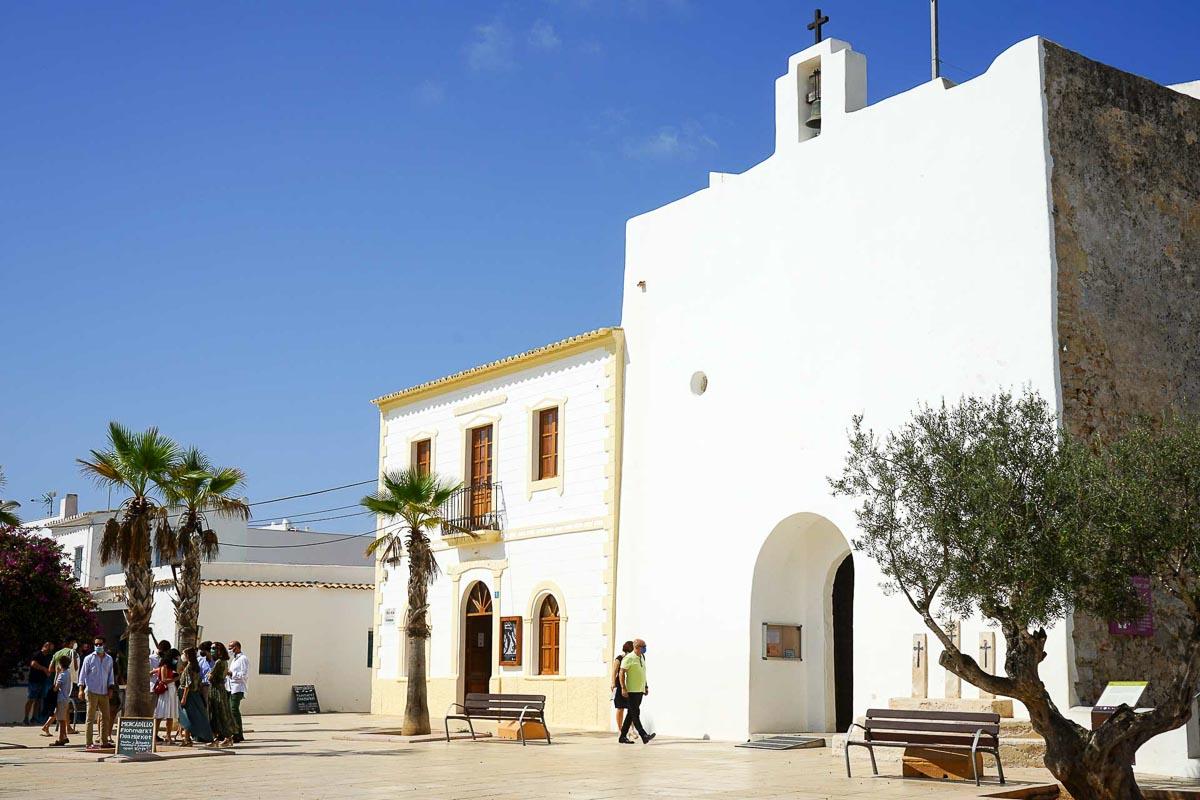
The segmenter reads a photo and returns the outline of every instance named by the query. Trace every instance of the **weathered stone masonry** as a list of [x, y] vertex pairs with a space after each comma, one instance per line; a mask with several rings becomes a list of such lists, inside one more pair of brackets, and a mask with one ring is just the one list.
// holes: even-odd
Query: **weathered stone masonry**
[[[1200, 414], [1200, 101], [1136, 76], [1120, 71], [1046, 42], [1044, 68], [1057, 272], [1059, 352], [1064, 422], [1075, 434], [1111, 434], [1121, 418], [1171, 409]], [[1106, 622], [1076, 614], [1073, 635], [1078, 676], [1076, 688], [1080, 703], [1092, 704], [1108, 680], [1150, 679], [1152, 704], [1156, 666], [1175, 657], [1172, 631], [1180, 613], [1161, 597], [1155, 599], [1156, 636], [1149, 640], [1109, 636]]]

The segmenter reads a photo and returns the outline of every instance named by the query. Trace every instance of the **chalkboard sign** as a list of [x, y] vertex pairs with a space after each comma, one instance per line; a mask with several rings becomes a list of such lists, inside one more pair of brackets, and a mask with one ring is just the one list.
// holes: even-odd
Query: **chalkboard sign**
[[116, 755], [133, 756], [143, 753], [151, 753], [155, 751], [154, 718], [131, 717], [121, 716], [118, 721], [116, 748]]
[[314, 685], [293, 685], [292, 690], [294, 699], [298, 713], [320, 713], [320, 708], [315, 687]]
[[501, 650], [499, 662], [500, 666], [521, 666], [522, 617], [518, 616], [500, 617]]

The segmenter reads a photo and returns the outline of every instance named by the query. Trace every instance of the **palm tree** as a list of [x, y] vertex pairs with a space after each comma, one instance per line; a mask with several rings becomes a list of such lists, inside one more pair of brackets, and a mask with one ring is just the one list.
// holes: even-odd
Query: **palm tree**
[[[20, 503], [16, 501], [6, 501], [0, 500], [0, 526], [7, 526], [16, 527], [21, 524], [19, 517], [14, 513], [15, 509], [20, 507]], [[3, 473], [3, 468], [0, 466], [0, 489], [8, 482]]]
[[366, 549], [367, 554], [376, 556], [388, 564], [397, 564], [405, 554], [408, 558], [407, 612], [405, 623], [407, 680], [407, 695], [402, 735], [429, 734], [430, 726], [427, 691], [426, 642], [431, 635], [428, 620], [428, 590], [438, 575], [439, 569], [431, 548], [427, 531], [440, 526], [455, 527], [442, 517], [441, 509], [461, 486], [422, 471], [412, 469], [388, 472], [381, 475], [382, 489], [361, 499], [361, 505], [381, 516], [399, 520], [381, 527], [382, 532]]
[[131, 496], [121, 503], [115, 516], [106, 523], [101, 540], [100, 555], [105, 564], [118, 559], [124, 569], [126, 584], [128, 662], [126, 715], [144, 717], [153, 716], [154, 699], [150, 692], [148, 635], [154, 602], [151, 562], [152, 533], [161, 539], [169, 525], [166, 509], [158, 501], [179, 458], [179, 447], [152, 427], [138, 434], [116, 422], [109, 422], [107, 450], [91, 450], [91, 459], [78, 459], [84, 474], [93, 478], [99, 485], [127, 490]]
[[174, 601], [179, 649], [195, 646], [198, 635], [201, 582], [201, 561], [212, 561], [219, 552], [218, 535], [208, 526], [207, 513], [246, 520], [251, 512], [246, 501], [232, 495], [244, 485], [245, 474], [239, 469], [230, 467], [214, 468], [200, 449], [193, 447], [185, 451], [172, 471], [165, 489], [166, 498], [171, 506], [181, 508], [180, 518], [175, 526], [163, 529], [164, 537], [154, 542], [160, 553], [169, 557], [174, 572], [175, 564], [182, 560], [182, 576], [175, 574], [176, 597]]

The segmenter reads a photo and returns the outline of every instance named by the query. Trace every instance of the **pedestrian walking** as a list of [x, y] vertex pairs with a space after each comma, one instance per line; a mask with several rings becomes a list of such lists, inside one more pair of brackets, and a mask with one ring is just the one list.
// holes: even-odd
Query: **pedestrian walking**
[[648, 744], [657, 734], [645, 732], [640, 717], [640, 710], [643, 699], [649, 692], [645, 663], [646, 642], [640, 639], [634, 639], [634, 652], [624, 655], [621, 661], [620, 674], [622, 691], [627, 703], [627, 712], [618, 741], [627, 744], [634, 744], [628, 737], [630, 726], [634, 727], [644, 743]]
[[212, 641], [204, 641], [199, 646], [197, 656], [197, 662], [199, 666], [200, 678], [200, 691], [204, 702], [207, 707], [210, 689], [210, 675], [213, 665], [213, 660], [211, 656]]
[[[156, 706], [154, 716], [154, 732], [155, 740], [169, 745], [174, 744], [175, 728], [179, 720], [179, 699], [176, 687], [178, 656], [178, 650], [168, 649], [168, 651], [159, 655], [159, 663], [152, 676], [153, 691], [156, 697]], [[165, 740], [158, 736], [160, 724], [165, 722]]]
[[192, 746], [193, 741], [208, 743], [214, 739], [207, 712], [207, 702], [201, 690], [201, 666], [199, 662], [197, 649], [193, 647], [184, 649], [179, 681], [181, 695], [179, 720], [183, 731], [183, 746]]
[[53, 673], [51, 666], [54, 643], [47, 641], [30, 657], [27, 684], [27, 700], [25, 705], [23, 725], [29, 725], [36, 724], [37, 717], [42, 713], [42, 706], [47, 695], [51, 688]]
[[623, 657], [633, 651], [634, 647], [633, 641], [626, 641], [622, 646], [622, 652], [615, 657], [612, 664], [610, 680], [616, 717], [616, 728], [621, 731], [627, 707], [627, 701], [622, 691], [620, 679], [620, 668]]
[[64, 642], [64, 646], [53, 653], [51, 661], [53, 676], [53, 688], [50, 694], [52, 699], [50, 705], [52, 709], [42, 727], [42, 736], [51, 736], [50, 727], [58, 721], [56, 692], [58, 685], [58, 673], [64, 669], [61, 664], [61, 659], [65, 657], [68, 659], [68, 665], [65, 669], [68, 674], [72, 696], [78, 675], [78, 655], [76, 649], [77, 641], [73, 638], [69, 638]]
[[249, 662], [247, 657], [242, 651], [240, 642], [235, 640], [230, 642], [228, 650], [232, 654], [227, 681], [233, 718], [236, 729], [234, 736], [235, 743], [244, 742], [244, 730], [240, 707], [247, 690], [247, 682], [249, 671]]
[[208, 746], [213, 747], [218, 746], [225, 747], [234, 744], [233, 737], [236, 729], [232, 714], [229, 694], [226, 684], [229, 668], [229, 655], [224, 643], [214, 642], [212, 654], [214, 661], [210, 677], [210, 691], [208, 703], [208, 715], [213, 734], [213, 740]]
[[99, 724], [101, 747], [112, 747], [111, 735], [112, 722], [108, 695], [116, 689], [116, 683], [113, 659], [105, 651], [105, 639], [102, 635], [94, 638], [94, 651], [84, 659], [80, 671], [79, 680], [80, 684], [79, 697], [87, 700], [87, 706], [85, 742], [88, 750], [100, 749], [93, 743], [93, 723]]
[[50, 746], [64, 746], [69, 744], [68, 733], [68, 718], [72, 684], [70, 678], [71, 656], [62, 654], [57, 661], [58, 671], [55, 678], [54, 687], [54, 693], [56, 701], [56, 709], [55, 718], [58, 722], [58, 738]]

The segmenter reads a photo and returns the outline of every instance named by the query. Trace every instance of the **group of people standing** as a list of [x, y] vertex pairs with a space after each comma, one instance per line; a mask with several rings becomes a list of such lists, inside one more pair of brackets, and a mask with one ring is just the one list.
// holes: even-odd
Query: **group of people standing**
[[[245, 741], [240, 705], [246, 694], [249, 669], [249, 661], [237, 640], [228, 643], [206, 641], [195, 647], [185, 648], [181, 653], [164, 640], [158, 644], [157, 653], [151, 657], [151, 690], [156, 697], [154, 734], [159, 742], [189, 747], [198, 742], [210, 747], [226, 747]], [[160, 726], [165, 727], [165, 739], [159, 736]]]
[[[151, 677], [149, 689], [155, 697], [154, 732], [158, 742], [191, 746], [195, 741], [214, 747], [225, 747], [245, 741], [240, 705], [246, 694], [250, 664], [238, 641], [201, 643], [198, 647], [188, 647], [181, 653], [165, 640], [158, 643], [156, 653], [150, 657]], [[35, 724], [43, 705], [53, 701], [53, 709], [42, 727], [42, 735], [51, 736], [50, 726], [57, 721], [57, 738], [49, 746], [61, 747], [70, 743], [68, 736], [79, 732], [73, 728], [72, 699], [86, 701], [86, 749], [97, 750], [113, 747], [114, 720], [122, 706], [114, 658], [106, 650], [106, 637], [96, 636], [90, 646], [78, 647], [73, 639], [56, 652], [52, 642], [46, 642], [30, 661], [24, 725]], [[165, 738], [159, 737], [160, 727], [165, 727]], [[93, 725], [99, 732], [99, 744], [93, 732]]]
[[645, 655], [647, 650], [646, 642], [642, 638], [624, 642], [621, 653], [614, 658], [611, 674], [611, 684], [618, 728], [620, 732], [618, 741], [623, 744], [635, 744], [628, 737], [631, 727], [635, 729], [644, 744], [648, 744], [657, 733], [647, 733], [642, 724], [640, 711], [643, 700], [649, 693], [646, 671]]

